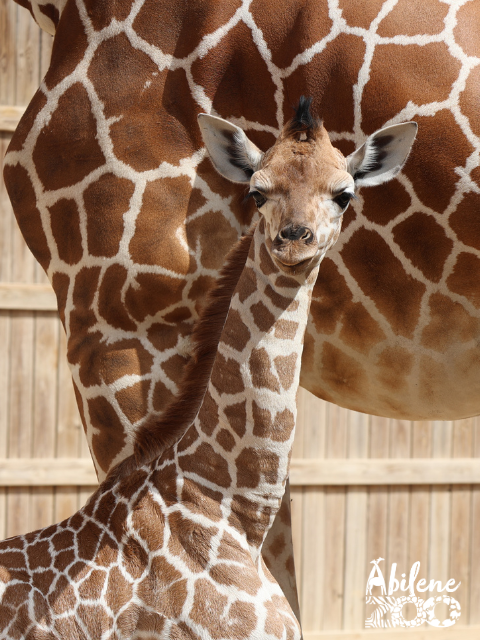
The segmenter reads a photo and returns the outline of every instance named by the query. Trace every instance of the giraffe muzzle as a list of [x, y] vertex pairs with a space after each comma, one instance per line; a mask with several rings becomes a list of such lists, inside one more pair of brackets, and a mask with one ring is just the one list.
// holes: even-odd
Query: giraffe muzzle
[[314, 233], [308, 227], [301, 225], [296, 225], [291, 223], [285, 226], [277, 235], [273, 241], [272, 246], [272, 254], [279, 266], [289, 268], [294, 267], [297, 269], [303, 266], [307, 266], [310, 261], [318, 252], [318, 248]]

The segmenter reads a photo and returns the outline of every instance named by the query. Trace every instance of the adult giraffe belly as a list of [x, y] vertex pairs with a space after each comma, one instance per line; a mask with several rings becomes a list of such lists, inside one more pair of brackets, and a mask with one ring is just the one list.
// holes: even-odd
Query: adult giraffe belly
[[[302, 385], [317, 396], [350, 409], [394, 418], [420, 420], [433, 419], [457, 419], [478, 414], [480, 410], [480, 331], [478, 273], [480, 262], [476, 253], [462, 250], [451, 260], [453, 271], [440, 283], [429, 283], [413, 276], [406, 261], [400, 262], [388, 245], [372, 230], [361, 229], [350, 237], [348, 230], [343, 239], [343, 248], [327, 257], [315, 289], [302, 366]], [[412, 247], [424, 238], [409, 237]]]

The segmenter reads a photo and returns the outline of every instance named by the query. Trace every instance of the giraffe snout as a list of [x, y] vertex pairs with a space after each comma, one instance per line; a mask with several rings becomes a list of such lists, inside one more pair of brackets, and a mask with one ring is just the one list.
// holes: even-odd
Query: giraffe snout
[[279, 231], [272, 244], [272, 254], [279, 264], [283, 267], [297, 267], [302, 263], [306, 267], [308, 262], [317, 254], [318, 249], [313, 231], [308, 227], [301, 224], [289, 223]]
[[305, 226], [298, 225], [291, 223], [280, 230], [275, 240], [279, 239], [279, 244], [285, 240], [289, 241], [293, 241], [300, 240], [304, 242], [309, 244], [313, 241], [314, 237], [312, 230]]

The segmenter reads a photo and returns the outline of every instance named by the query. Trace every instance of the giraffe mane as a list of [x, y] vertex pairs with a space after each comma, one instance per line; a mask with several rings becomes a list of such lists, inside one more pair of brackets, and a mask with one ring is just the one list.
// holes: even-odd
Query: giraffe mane
[[209, 293], [206, 305], [192, 333], [193, 351], [192, 356], [185, 368], [184, 375], [177, 395], [160, 417], [150, 416], [137, 431], [134, 444], [134, 452], [117, 465], [108, 475], [109, 482], [128, 475], [141, 466], [150, 462], [179, 440], [194, 421], [202, 403], [210, 377], [220, 338], [226, 319], [234, 291], [247, 259], [256, 225], [256, 222], [230, 251], [215, 286]]
[[302, 95], [296, 107], [294, 107], [295, 114], [291, 120], [286, 125], [285, 130], [286, 134], [290, 136], [299, 133], [307, 133], [309, 136], [314, 137], [319, 128], [322, 126], [322, 120], [314, 117], [311, 112], [310, 109], [312, 101], [312, 97], [306, 97]]

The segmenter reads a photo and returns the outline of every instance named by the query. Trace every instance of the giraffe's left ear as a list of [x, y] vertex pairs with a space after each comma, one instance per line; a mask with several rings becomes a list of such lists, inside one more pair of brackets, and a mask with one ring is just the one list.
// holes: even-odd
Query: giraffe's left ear
[[247, 137], [242, 129], [218, 117], [205, 114], [201, 114], [197, 117], [204, 142], [212, 162], [219, 173], [229, 180], [238, 183], [248, 183], [252, 175], [260, 166], [263, 154]]
[[418, 126], [414, 121], [386, 127], [373, 133], [360, 148], [347, 157], [348, 172], [354, 177], [356, 187], [378, 185], [393, 179], [400, 171], [408, 157], [416, 135]]

